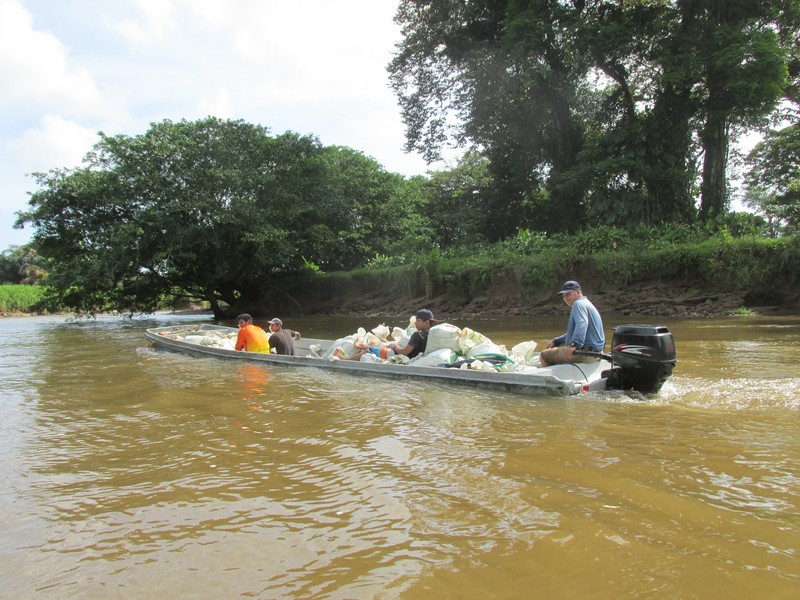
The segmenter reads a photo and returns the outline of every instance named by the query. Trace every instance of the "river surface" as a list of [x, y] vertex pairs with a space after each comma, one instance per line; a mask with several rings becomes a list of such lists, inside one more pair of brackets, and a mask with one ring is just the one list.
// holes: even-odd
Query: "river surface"
[[[142, 336], [145, 327], [212, 321], [206, 316], [159, 315], [151, 318], [68, 321], [62, 317], [0, 318], [0, 457], [0, 598], [296, 598], [300, 599], [733, 598], [797, 599], [800, 587], [800, 318], [661, 319], [675, 334], [679, 368], [657, 397], [607, 392], [567, 398], [537, 398], [409, 380], [373, 379], [345, 373], [194, 358], [153, 349]], [[512, 318], [461, 322], [507, 346], [531, 338], [542, 344], [563, 329], [566, 319]], [[335, 337], [380, 324], [379, 320], [303, 318], [286, 323], [309, 337]], [[607, 333], [623, 322], [606, 319]]]

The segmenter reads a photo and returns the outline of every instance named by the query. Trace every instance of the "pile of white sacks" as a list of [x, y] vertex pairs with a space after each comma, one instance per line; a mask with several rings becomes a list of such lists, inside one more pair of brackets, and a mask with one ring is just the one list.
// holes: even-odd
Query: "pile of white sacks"
[[[432, 327], [429, 331], [425, 353], [409, 360], [406, 356], [397, 354], [385, 361], [370, 353], [363, 354], [359, 360], [367, 362], [391, 362], [419, 366], [452, 365], [458, 361], [463, 362], [458, 368], [509, 372], [540, 367], [535, 341], [526, 341], [515, 345], [510, 351], [503, 345], [496, 344], [486, 336], [469, 328], [460, 328], [447, 323], [441, 323]], [[368, 332], [363, 328], [359, 328], [357, 332], [335, 341], [324, 354], [319, 355], [319, 349], [312, 348], [312, 354], [316, 350], [318, 356], [332, 360], [338, 360], [340, 356], [352, 356], [358, 353], [356, 342], [363, 342], [371, 346], [379, 346], [391, 340], [396, 341], [401, 347], [405, 345], [416, 330], [414, 317], [412, 316], [406, 329], [395, 327], [390, 331], [389, 327], [382, 324]]]
[[181, 339], [186, 342], [211, 347], [216, 347], [234, 350], [237, 337], [237, 332], [229, 333], [213, 331], [205, 331], [201, 334], [198, 333], [185, 336], [184, 338], [178, 337], [175, 339]]

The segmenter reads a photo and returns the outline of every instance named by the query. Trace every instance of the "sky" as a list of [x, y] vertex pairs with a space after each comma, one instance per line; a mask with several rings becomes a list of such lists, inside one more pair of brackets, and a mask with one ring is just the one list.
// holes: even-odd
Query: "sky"
[[387, 170], [409, 176], [427, 172], [430, 168], [419, 155], [404, 153], [404, 129], [397, 100], [390, 89], [386, 69], [401, 35], [393, 20], [397, 0], [113, 0], [0, 0], [0, 250], [30, 241], [32, 229], [14, 230], [15, 212], [28, 209], [28, 194], [37, 188], [30, 173], [77, 166], [99, 138], [96, 133], [136, 135], [144, 133], [152, 123], [164, 120], [194, 120], [212, 116], [266, 126], [274, 136], [289, 131], [316, 136], [323, 145], [347, 145], [379, 161]]

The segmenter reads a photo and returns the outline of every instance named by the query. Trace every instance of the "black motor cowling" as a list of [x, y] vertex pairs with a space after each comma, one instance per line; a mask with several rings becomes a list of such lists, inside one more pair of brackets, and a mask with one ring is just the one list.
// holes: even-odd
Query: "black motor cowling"
[[675, 367], [676, 363], [676, 353], [674, 339], [668, 328], [664, 326], [640, 325], [621, 325], [616, 327], [612, 338], [611, 355], [614, 366], [608, 380], [609, 387], [626, 390], [632, 389], [645, 394], [658, 392]]

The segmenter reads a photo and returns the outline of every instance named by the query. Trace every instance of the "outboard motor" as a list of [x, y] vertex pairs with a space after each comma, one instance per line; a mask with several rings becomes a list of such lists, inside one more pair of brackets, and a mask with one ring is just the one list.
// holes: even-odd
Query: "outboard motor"
[[664, 326], [638, 325], [620, 325], [615, 328], [612, 339], [611, 356], [614, 366], [608, 374], [608, 387], [626, 390], [632, 389], [645, 394], [658, 392], [667, 378], [671, 375], [676, 363], [676, 351], [673, 337], [668, 328]]

